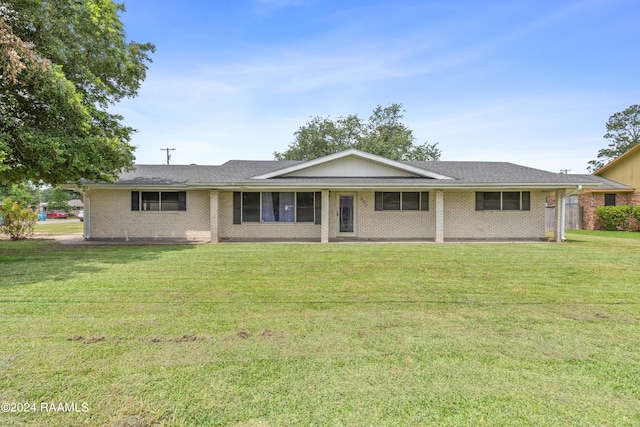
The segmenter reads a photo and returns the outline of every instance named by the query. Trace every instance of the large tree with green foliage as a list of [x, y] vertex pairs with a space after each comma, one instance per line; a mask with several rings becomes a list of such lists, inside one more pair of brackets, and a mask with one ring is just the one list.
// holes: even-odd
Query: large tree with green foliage
[[17, 202], [25, 206], [35, 208], [41, 200], [41, 193], [40, 188], [27, 182], [21, 182], [16, 184], [6, 185], [0, 184], [0, 199], [8, 198], [12, 201]]
[[353, 148], [395, 160], [438, 160], [442, 153], [437, 147], [437, 143], [416, 145], [413, 132], [402, 123], [403, 113], [402, 104], [393, 104], [385, 108], [377, 106], [367, 122], [362, 121], [357, 115], [350, 115], [333, 120], [329, 117], [324, 118], [316, 116], [296, 131], [294, 135], [295, 141], [282, 153], [274, 152], [276, 160], [309, 160]]
[[0, 185], [29, 181], [56, 184], [86, 178], [92, 180], [113, 180], [123, 168], [133, 167], [133, 146], [129, 144], [133, 129], [122, 124], [122, 117], [108, 112], [108, 108], [124, 98], [135, 96], [146, 75], [149, 54], [155, 50], [154, 45], [127, 41], [120, 15], [125, 7], [110, 0], [0, 0]]
[[596, 160], [592, 160], [588, 162], [590, 171], [594, 172], [619, 156], [640, 142], [640, 105], [632, 105], [621, 112], [618, 112], [611, 116], [606, 124], [607, 133], [603, 136], [610, 141], [608, 147], [600, 150]]

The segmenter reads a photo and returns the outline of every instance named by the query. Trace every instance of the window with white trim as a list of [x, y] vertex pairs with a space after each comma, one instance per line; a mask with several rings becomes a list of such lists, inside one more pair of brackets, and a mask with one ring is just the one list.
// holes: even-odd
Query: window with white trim
[[249, 222], [291, 222], [320, 224], [321, 214], [321, 192], [233, 192], [233, 223], [238, 224]]
[[131, 211], [186, 211], [186, 191], [131, 191]]
[[429, 192], [375, 192], [375, 211], [429, 211]]
[[476, 211], [493, 210], [513, 210], [530, 211], [530, 192], [526, 191], [520, 192], [517, 191], [513, 192], [476, 192]]

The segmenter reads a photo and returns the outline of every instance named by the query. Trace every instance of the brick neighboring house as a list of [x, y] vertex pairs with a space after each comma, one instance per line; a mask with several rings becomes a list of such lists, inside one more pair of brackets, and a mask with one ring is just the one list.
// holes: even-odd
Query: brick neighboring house
[[[597, 207], [601, 206], [640, 205], [640, 143], [595, 172], [590, 176], [593, 181], [602, 184], [598, 187], [585, 189], [578, 197], [578, 201], [583, 213], [583, 228], [587, 230], [598, 230], [603, 228], [595, 212]], [[635, 230], [640, 229], [640, 224], [632, 218], [629, 225], [630, 229]], [[588, 175], [581, 175], [582, 179], [587, 179]]]
[[[396, 161], [353, 149], [307, 161], [256, 161], [234, 160], [218, 166], [176, 165], [137, 165], [134, 171], [123, 173], [115, 183], [85, 182], [82, 190], [85, 206], [84, 235], [86, 239], [145, 239], [219, 241], [264, 241], [292, 240], [325, 242], [346, 240], [421, 240], [438, 242], [469, 239], [536, 240], [545, 238], [545, 201], [549, 192], [560, 198], [578, 189], [596, 185], [591, 179], [554, 173], [503, 162]], [[562, 224], [558, 214], [554, 224]]]

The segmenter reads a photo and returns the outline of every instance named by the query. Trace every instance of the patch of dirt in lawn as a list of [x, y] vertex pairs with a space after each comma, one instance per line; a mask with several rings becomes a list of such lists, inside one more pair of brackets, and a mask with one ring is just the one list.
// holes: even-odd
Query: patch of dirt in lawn
[[66, 338], [69, 341], [82, 341], [82, 343], [87, 344], [91, 344], [99, 342], [103, 342], [106, 341], [106, 337], [102, 336], [87, 337], [86, 339], [85, 337], [78, 335], [74, 335]]

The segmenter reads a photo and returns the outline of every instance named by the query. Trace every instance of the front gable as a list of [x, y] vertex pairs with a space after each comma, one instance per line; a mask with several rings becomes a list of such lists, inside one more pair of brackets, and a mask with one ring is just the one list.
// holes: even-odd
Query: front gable
[[392, 178], [401, 177], [412, 177], [438, 179], [454, 179], [447, 176], [435, 173], [421, 168], [367, 153], [353, 149], [352, 149], [304, 162], [271, 172], [253, 177], [255, 179], [283, 178], [288, 177], [359, 177], [388, 177]]

